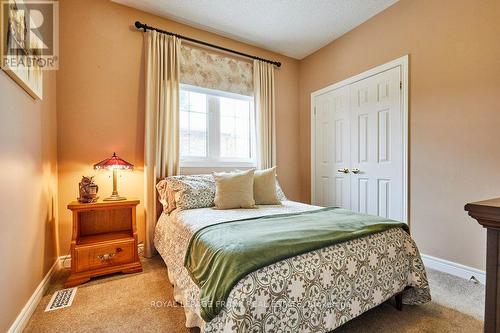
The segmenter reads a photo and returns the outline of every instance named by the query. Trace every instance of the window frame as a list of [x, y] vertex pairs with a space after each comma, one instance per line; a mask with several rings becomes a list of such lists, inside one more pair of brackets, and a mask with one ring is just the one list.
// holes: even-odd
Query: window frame
[[[248, 96], [222, 91], [216, 90], [185, 84], [180, 84], [180, 91], [185, 91], [204, 94], [207, 95], [207, 128], [206, 147], [207, 157], [184, 156], [180, 156], [180, 168], [195, 168], [238, 167], [245, 168], [256, 167], [257, 163], [256, 158], [256, 134], [255, 125], [256, 121], [254, 104], [254, 100], [253, 96]], [[220, 157], [220, 113], [219, 98], [215, 97], [223, 97], [242, 100], [250, 102], [250, 115], [251, 119], [250, 124], [250, 137], [250, 158], [228, 158]]]

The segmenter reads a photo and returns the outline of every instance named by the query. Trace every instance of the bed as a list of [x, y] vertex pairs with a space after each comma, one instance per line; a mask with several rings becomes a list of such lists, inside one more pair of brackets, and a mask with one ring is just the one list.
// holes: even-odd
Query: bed
[[430, 301], [430, 293], [425, 271], [418, 249], [408, 233], [401, 228], [393, 228], [284, 259], [256, 270], [241, 278], [231, 290], [220, 312], [208, 322], [201, 318], [200, 289], [191, 277], [184, 265], [186, 253], [195, 232], [207, 227], [230, 221], [321, 210], [319, 207], [286, 200], [280, 205], [267, 205], [252, 209], [215, 210], [211, 208], [202, 208], [183, 210], [176, 209], [169, 214], [164, 213], [160, 216], [155, 231], [154, 244], [168, 267], [168, 277], [174, 288], [174, 299], [183, 305], [186, 316], [186, 327], [199, 327], [202, 332], [328, 332], [396, 295], [402, 295], [403, 303], [417, 305]]

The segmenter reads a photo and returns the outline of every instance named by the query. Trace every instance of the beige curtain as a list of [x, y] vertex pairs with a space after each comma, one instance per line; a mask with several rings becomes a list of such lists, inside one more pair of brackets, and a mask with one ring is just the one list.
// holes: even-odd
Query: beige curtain
[[272, 64], [257, 60], [254, 60], [253, 70], [255, 107], [256, 113], [257, 145], [258, 168], [269, 168], [276, 165], [276, 132], [274, 78], [274, 67]]
[[153, 31], [148, 31], [144, 34], [145, 44], [145, 156], [145, 213], [146, 233], [144, 253], [147, 258], [157, 254], [153, 243], [158, 207], [157, 194], [155, 186], [158, 180], [167, 176], [179, 174], [179, 90], [180, 62], [180, 39]]

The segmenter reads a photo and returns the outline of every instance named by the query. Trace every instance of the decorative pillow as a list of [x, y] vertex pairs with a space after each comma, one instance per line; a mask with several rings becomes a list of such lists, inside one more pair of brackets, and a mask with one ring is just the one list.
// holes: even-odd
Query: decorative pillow
[[167, 194], [167, 190], [166, 181], [167, 180], [163, 179], [156, 184], [156, 188], [157, 190], [160, 203], [163, 205], [164, 209], [168, 205]]
[[278, 200], [283, 201], [284, 201], [288, 200], [283, 191], [278, 181], [278, 179], [276, 179], [276, 191]]
[[[276, 176], [276, 191], [277, 197], [280, 202], [283, 201], [287, 201], [288, 199], [284, 193], [284, 192], [281, 187], [277, 178]], [[242, 172], [242, 170], [235, 170], [238, 172]], [[275, 166], [274, 168], [276, 168]]]
[[260, 205], [277, 205], [281, 203], [277, 196], [276, 166], [271, 168], [262, 170], [256, 170], [254, 174], [254, 194], [255, 204]]
[[216, 190], [214, 204], [215, 202], [215, 209], [249, 208], [255, 208], [255, 203], [253, 190], [254, 178], [254, 169], [245, 171], [229, 173], [214, 173], [213, 175], [215, 182]]
[[[164, 206], [164, 210], [168, 213], [177, 208], [181, 210], [209, 207], [214, 206], [215, 190], [215, 183], [212, 175], [181, 175], [167, 177], [161, 187], [163, 194], [160, 195], [160, 201]], [[167, 205], [165, 209], [164, 199], [162, 201], [162, 196], [166, 199]], [[160, 186], [161, 181], [156, 187]]]
[[174, 192], [168, 187], [167, 180], [163, 179], [157, 183], [156, 188], [158, 192], [159, 200], [163, 207], [163, 211], [168, 214], [176, 208], [175, 203]]

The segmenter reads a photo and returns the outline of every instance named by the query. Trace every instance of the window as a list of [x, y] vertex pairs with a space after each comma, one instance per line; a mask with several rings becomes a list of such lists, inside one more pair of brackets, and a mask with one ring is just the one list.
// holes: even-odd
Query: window
[[180, 145], [181, 167], [251, 166], [255, 166], [255, 122], [252, 97], [186, 85], [181, 85], [180, 102]]

